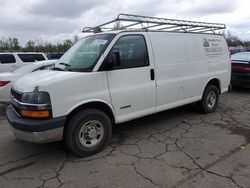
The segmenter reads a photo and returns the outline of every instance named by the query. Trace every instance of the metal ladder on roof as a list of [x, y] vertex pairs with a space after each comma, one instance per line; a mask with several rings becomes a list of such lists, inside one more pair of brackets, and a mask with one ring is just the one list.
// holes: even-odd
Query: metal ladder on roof
[[224, 24], [218, 23], [214, 23], [202, 22], [182, 20], [153, 17], [136, 15], [129, 14], [125, 14], [121, 13], [113, 20], [94, 27], [85, 27], [82, 32], [87, 33], [91, 32], [96, 33], [108, 31], [122, 30], [133, 31], [166, 31], [171, 32], [194, 33], [205, 33], [216, 34], [216, 31], [224, 29], [226, 29], [226, 25]]

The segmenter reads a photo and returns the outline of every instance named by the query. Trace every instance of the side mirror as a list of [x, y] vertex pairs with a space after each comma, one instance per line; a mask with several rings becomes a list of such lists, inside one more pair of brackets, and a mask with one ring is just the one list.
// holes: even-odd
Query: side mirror
[[112, 70], [115, 66], [119, 66], [120, 64], [120, 55], [118, 51], [114, 51], [116, 52], [112, 52], [107, 55], [105, 63], [106, 65], [106, 69], [108, 70]]

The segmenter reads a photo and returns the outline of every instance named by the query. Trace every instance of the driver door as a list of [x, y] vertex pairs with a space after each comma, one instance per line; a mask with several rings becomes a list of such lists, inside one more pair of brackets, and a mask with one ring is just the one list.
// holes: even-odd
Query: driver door
[[114, 66], [111, 71], [107, 71], [107, 73], [109, 88], [112, 104], [115, 110], [116, 115], [119, 122], [127, 121], [133, 119], [147, 115], [155, 112], [156, 98], [156, 85], [153, 73], [154, 68], [152, 64], [150, 64], [148, 54], [146, 43], [144, 35], [126, 35], [119, 38], [116, 42], [112, 48], [110, 53], [118, 53], [120, 57], [119, 58], [119, 64]]

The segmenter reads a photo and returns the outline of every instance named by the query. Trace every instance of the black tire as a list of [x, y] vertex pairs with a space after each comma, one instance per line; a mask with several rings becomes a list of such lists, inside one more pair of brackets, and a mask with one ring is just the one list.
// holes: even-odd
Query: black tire
[[[219, 98], [219, 90], [217, 86], [213, 85], [208, 85], [205, 89], [204, 93], [203, 94], [202, 100], [197, 103], [198, 110], [203, 113], [211, 113], [215, 112], [216, 109], [218, 104]], [[215, 97], [215, 101], [214, 102], [210, 102], [213, 101], [209, 99], [210, 95], [214, 96]]]
[[[112, 133], [112, 124], [110, 118], [102, 111], [95, 109], [87, 109], [79, 112], [72, 116], [67, 123], [64, 133], [64, 140], [65, 144], [72, 153], [78, 156], [82, 157], [92, 155], [102, 151], [107, 144], [111, 137]], [[93, 131], [96, 133], [90, 134], [94, 137], [93, 135], [96, 135], [96, 139], [88, 138], [89, 137], [84, 135], [88, 135], [92, 132], [90, 132], [94, 126], [92, 127], [92, 123], [94, 125], [95, 122], [98, 122], [95, 126], [102, 126], [103, 128], [101, 132], [103, 132], [103, 136], [99, 136], [99, 140], [97, 139], [98, 137], [97, 132], [99, 131]], [[96, 145], [93, 145], [92, 140], [91, 143], [88, 139], [96, 140]], [[83, 129], [85, 129], [84, 134], [82, 132]], [[89, 130], [90, 128], [90, 131], [86, 131]], [[93, 146], [90, 145], [92, 144]]]

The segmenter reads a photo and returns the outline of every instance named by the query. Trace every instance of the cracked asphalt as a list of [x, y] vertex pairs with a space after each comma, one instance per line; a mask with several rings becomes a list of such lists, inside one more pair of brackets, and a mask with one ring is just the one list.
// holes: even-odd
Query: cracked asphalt
[[3, 104], [0, 108], [0, 188], [9, 187], [92, 187], [100, 188], [105, 187], [151, 187], [200, 187], [204, 188], [219, 187], [231, 188], [235, 187], [246, 188], [250, 186], [250, 90], [240, 89], [235, 89], [230, 93], [221, 95], [217, 112], [208, 115], [195, 112], [190, 105], [167, 111], [117, 126], [114, 130], [111, 142], [103, 152], [86, 158], [78, 158], [67, 152], [64, 148], [62, 142], [43, 145], [37, 145], [16, 140], [11, 131], [3, 112]]

